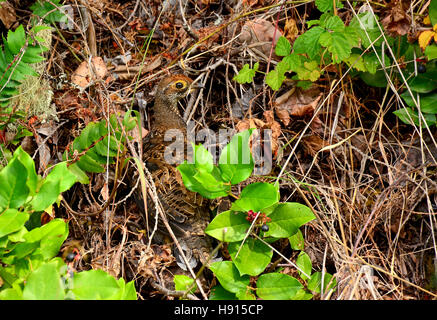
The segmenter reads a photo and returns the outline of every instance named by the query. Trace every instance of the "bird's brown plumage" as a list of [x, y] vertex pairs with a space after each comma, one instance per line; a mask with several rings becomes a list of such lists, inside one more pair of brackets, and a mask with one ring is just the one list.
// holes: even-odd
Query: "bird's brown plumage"
[[[178, 110], [178, 101], [188, 94], [193, 80], [183, 75], [172, 75], [162, 79], [158, 85], [155, 97], [151, 127], [151, 132], [144, 141], [143, 158], [147, 167], [151, 173], [157, 190], [158, 196], [170, 225], [172, 229], [188, 256], [192, 257], [192, 267], [198, 261], [205, 263], [212, 251], [210, 239], [205, 235], [204, 230], [209, 222], [209, 210], [204, 199], [199, 195], [189, 191], [184, 187], [180, 174], [176, 168], [176, 164], [169, 164], [164, 157], [165, 150], [171, 142], [164, 141], [165, 132], [174, 128], [184, 135], [184, 145], [187, 146], [187, 130], [186, 125]], [[155, 204], [153, 200], [149, 198], [147, 202], [149, 217], [149, 227], [153, 226], [155, 222], [154, 218]], [[135, 196], [138, 207], [144, 212], [144, 203], [139, 191]], [[158, 222], [158, 229], [163, 235], [168, 233], [162, 222]], [[179, 265], [183, 264], [179, 257]], [[175, 252], [176, 258], [178, 258], [177, 252]], [[187, 147], [184, 147], [184, 154]]]

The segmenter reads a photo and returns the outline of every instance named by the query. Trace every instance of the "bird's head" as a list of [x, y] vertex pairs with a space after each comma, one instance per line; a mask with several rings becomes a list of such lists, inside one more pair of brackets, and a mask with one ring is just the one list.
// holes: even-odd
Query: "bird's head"
[[183, 75], [174, 75], [163, 78], [158, 85], [156, 95], [162, 99], [172, 103], [174, 103], [183, 98], [188, 94], [192, 84], [193, 80]]

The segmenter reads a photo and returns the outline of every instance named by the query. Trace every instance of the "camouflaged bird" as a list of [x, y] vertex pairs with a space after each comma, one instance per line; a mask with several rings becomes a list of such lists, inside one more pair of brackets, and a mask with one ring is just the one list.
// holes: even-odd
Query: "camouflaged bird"
[[[184, 159], [177, 159], [177, 164], [170, 164], [166, 156], [166, 149], [173, 142], [165, 140], [165, 135], [173, 129], [183, 134], [184, 154], [186, 154], [187, 138], [187, 125], [178, 112], [178, 101], [183, 98], [189, 93], [192, 83], [191, 79], [183, 75], [172, 75], [162, 79], [157, 87], [154, 104], [152, 109], [153, 113], [150, 133], [143, 142], [143, 159], [154, 180], [159, 200], [162, 205], [168, 221], [182, 248], [190, 264], [194, 268], [199, 260], [202, 264], [207, 261], [212, 250], [211, 239], [203, 232], [210, 221], [209, 209], [206, 201], [200, 195], [187, 190], [183, 184], [181, 176], [176, 167]], [[147, 202], [148, 212], [149, 230], [152, 230], [155, 223], [155, 202], [148, 196]], [[141, 191], [137, 189], [135, 196], [136, 202], [141, 211], [145, 212]], [[187, 270], [183, 259], [176, 248], [174, 252], [177, 263], [182, 269]], [[157, 227], [161, 234], [168, 235], [168, 231], [160, 219]]]

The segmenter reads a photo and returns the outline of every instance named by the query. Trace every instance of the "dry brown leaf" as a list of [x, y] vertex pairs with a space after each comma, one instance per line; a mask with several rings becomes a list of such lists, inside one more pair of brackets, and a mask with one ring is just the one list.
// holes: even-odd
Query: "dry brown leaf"
[[388, 10], [385, 16], [381, 21], [381, 22], [385, 29], [390, 33], [395, 36], [399, 35], [400, 36], [404, 35], [408, 33], [411, 27], [411, 21], [410, 17], [406, 12], [405, 4], [400, 0], [394, 0], [387, 6]]
[[71, 81], [78, 86], [82, 88], [86, 88], [90, 83], [92, 81], [99, 79], [103, 79], [107, 75], [108, 71], [105, 63], [101, 57], [94, 57], [91, 59], [92, 69], [91, 71], [90, 69], [88, 61], [83, 61], [75, 71], [71, 77]]
[[304, 90], [300, 88], [294, 88], [277, 98], [275, 102], [275, 106], [276, 114], [281, 121], [287, 126], [291, 122], [290, 116], [296, 116], [300, 117], [308, 115], [312, 116], [313, 113], [318, 103], [322, 96], [322, 93], [316, 88], [311, 88], [307, 90]]
[[296, 22], [295, 20], [290, 18], [291, 19], [287, 19], [287, 20], [284, 27], [284, 34], [287, 39], [291, 42], [295, 42], [294, 41], [297, 37], [299, 33], [299, 28], [298, 30]]
[[[272, 46], [274, 47], [279, 39], [283, 34], [278, 28], [275, 33], [275, 26], [270, 22], [264, 19], [259, 18], [252, 21], [248, 21], [243, 25], [239, 39], [242, 42], [246, 42], [247, 45], [259, 44], [255, 47], [259, 50], [267, 57], [269, 57]], [[273, 49], [272, 58], [278, 58], [275, 54]]]
[[[264, 129], [268, 129], [272, 130], [272, 153], [276, 156], [279, 147], [278, 140], [281, 133], [281, 127], [279, 123], [274, 119], [273, 110], [269, 110], [264, 112], [264, 117], [266, 121], [254, 118], [249, 119], [245, 119], [238, 122], [236, 126], [237, 131], [240, 132], [246, 130], [250, 128], [260, 129], [260, 130]], [[252, 136], [251, 140], [259, 133], [254, 133], [256, 134]]]
[[14, 24], [16, 20], [16, 13], [14, 7], [7, 1], [0, 3], [0, 19], [8, 30]]

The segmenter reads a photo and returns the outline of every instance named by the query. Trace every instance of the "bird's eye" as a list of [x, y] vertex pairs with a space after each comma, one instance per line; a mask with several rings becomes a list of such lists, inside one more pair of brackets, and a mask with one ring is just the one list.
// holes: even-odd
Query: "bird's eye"
[[175, 87], [178, 89], [180, 89], [184, 88], [185, 84], [183, 81], [179, 81], [175, 83]]

